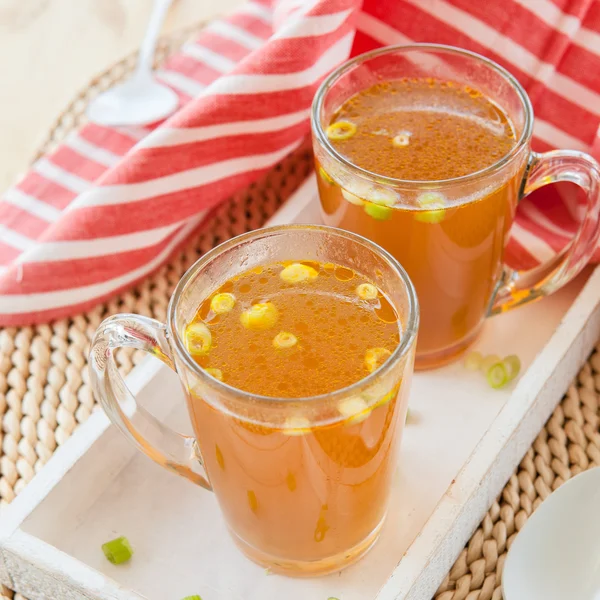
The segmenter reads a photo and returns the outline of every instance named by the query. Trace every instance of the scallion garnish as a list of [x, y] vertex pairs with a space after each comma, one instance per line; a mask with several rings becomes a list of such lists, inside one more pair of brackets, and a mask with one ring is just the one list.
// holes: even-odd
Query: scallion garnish
[[491, 365], [486, 372], [486, 378], [490, 386], [495, 389], [498, 389], [507, 384], [509, 380], [509, 376], [504, 362], [497, 362]]
[[514, 380], [518, 375], [521, 369], [521, 362], [518, 356], [514, 355], [509, 355], [502, 360], [507, 370], [508, 374], [509, 381]]
[[102, 549], [107, 559], [113, 564], [117, 565], [129, 561], [133, 554], [133, 550], [129, 542], [126, 537], [121, 536], [102, 545]]
[[464, 366], [469, 370], [474, 371], [478, 371], [481, 367], [483, 361], [483, 357], [481, 353], [477, 351], [473, 351], [466, 355], [464, 362]]

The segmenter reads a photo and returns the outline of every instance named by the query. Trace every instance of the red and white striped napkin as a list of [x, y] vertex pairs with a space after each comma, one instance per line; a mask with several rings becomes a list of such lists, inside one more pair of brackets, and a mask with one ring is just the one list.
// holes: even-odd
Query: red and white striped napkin
[[[298, 145], [309, 131], [309, 111], [314, 92], [325, 75], [347, 58], [382, 45], [426, 41], [461, 46], [490, 57], [511, 71], [529, 91], [536, 113], [535, 149], [566, 147], [600, 153], [600, 0], [363, 0], [256, 0], [245, 3], [233, 16], [215, 22], [167, 63], [158, 76], [179, 94], [181, 106], [177, 113], [155, 128], [107, 128], [89, 124], [72, 136], [56, 151], [40, 160], [16, 186], [6, 192], [0, 202], [0, 326], [21, 325], [61, 318], [87, 309], [143, 278], [159, 266], [202, 223], [210, 209], [272, 167]], [[568, 242], [581, 218], [575, 196], [548, 187], [520, 209], [508, 251], [511, 260], [526, 268], [546, 259]]]

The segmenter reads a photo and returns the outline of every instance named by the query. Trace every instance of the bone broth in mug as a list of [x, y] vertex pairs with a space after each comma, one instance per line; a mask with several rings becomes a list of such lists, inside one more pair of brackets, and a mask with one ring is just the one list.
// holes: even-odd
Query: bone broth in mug
[[[510, 74], [494, 63], [467, 51], [442, 46], [418, 45], [386, 48], [353, 59], [334, 72], [322, 85], [313, 104], [312, 122], [319, 194], [325, 223], [359, 233], [386, 248], [405, 267], [417, 290], [422, 316], [415, 364], [419, 368], [434, 367], [453, 360], [474, 342], [486, 317], [551, 293], [573, 277], [584, 264], [578, 255], [590, 256], [598, 235], [598, 208], [597, 163], [586, 154], [563, 150], [542, 155], [529, 151], [532, 119], [530, 103], [523, 89]], [[588, 196], [588, 216], [562, 260], [533, 272], [514, 271], [503, 264], [504, 251], [520, 196], [547, 183], [577, 177]]]
[[[246, 544], [259, 547], [273, 556], [296, 556], [307, 562], [337, 554], [366, 538], [383, 519], [392, 470], [398, 409], [396, 397], [401, 380], [372, 403], [359, 396], [349, 396], [330, 408], [323, 425], [312, 425], [308, 417], [291, 413], [279, 427], [260, 425], [249, 408], [246, 420], [223, 414], [190, 390], [189, 410], [212, 486], [220, 496], [222, 509]], [[370, 281], [351, 269], [330, 263], [288, 262], [261, 266], [232, 278], [202, 303], [194, 320], [186, 328], [187, 349], [200, 366], [219, 380], [248, 393], [277, 398], [297, 398], [322, 395], [347, 387], [378, 369], [398, 345], [400, 334], [398, 317], [383, 293]]]
[[[91, 355], [94, 390], [111, 418], [144, 451], [160, 464], [215, 492], [234, 541], [251, 559], [275, 571], [298, 576], [325, 573], [341, 569], [363, 555], [375, 543], [384, 522], [406, 414], [418, 321], [418, 307], [412, 284], [397, 261], [375, 244], [354, 234], [321, 226], [289, 226], [259, 230], [231, 240], [203, 257], [181, 281], [171, 301], [167, 326], [137, 315], [119, 315], [102, 323], [94, 340]], [[120, 345], [144, 348], [177, 370], [185, 390], [194, 438], [182, 437], [155, 421], [143, 428], [146, 439], [116, 406], [124, 386], [106, 374], [112, 350]], [[135, 418], [152, 419], [146, 412]]]

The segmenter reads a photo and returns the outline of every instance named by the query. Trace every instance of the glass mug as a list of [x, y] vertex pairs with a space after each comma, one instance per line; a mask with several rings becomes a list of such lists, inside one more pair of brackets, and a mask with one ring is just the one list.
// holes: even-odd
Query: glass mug
[[[377, 539], [385, 517], [400, 440], [405, 421], [419, 315], [415, 291], [405, 271], [393, 257], [372, 242], [351, 233], [323, 226], [292, 225], [268, 228], [241, 235], [218, 246], [198, 260], [178, 283], [169, 305], [166, 325], [148, 317], [126, 314], [109, 317], [97, 329], [90, 352], [90, 370], [94, 392], [112, 422], [143, 452], [166, 468], [215, 493], [233, 539], [248, 557], [271, 570], [294, 576], [322, 574], [340, 569], [366, 553]], [[229, 278], [260, 265], [298, 259], [340, 264], [359, 272], [376, 283], [395, 308], [401, 324], [400, 344], [381, 368], [351, 386], [321, 396], [285, 399], [251, 395], [208, 376], [187, 352], [182, 338], [186, 325], [192, 320], [201, 302]], [[177, 372], [185, 391], [194, 437], [187, 437], [172, 431], [139, 406], [133, 420], [125, 413], [123, 403], [132, 401], [115, 364], [114, 353], [118, 347], [130, 347], [151, 353]], [[363, 422], [342, 422], [336, 404], [356, 395], [365, 399], [372, 410]], [[307, 419], [311, 426], [300, 435], [286, 434], [286, 421], [290, 416]]]
[[[416, 44], [407, 46], [381, 48], [357, 57], [342, 65], [325, 80], [316, 94], [311, 117], [319, 194], [325, 223], [358, 233], [378, 243], [399, 260], [413, 281], [419, 297], [421, 320], [415, 365], [417, 369], [439, 366], [456, 358], [474, 342], [487, 316], [503, 312], [553, 293], [576, 276], [591, 257], [599, 236], [600, 166], [588, 155], [578, 151], [560, 150], [539, 154], [531, 151], [533, 119], [532, 107], [526, 92], [512, 75], [495, 63], [472, 52], [441, 45]], [[365, 170], [337, 152], [325, 132], [336, 110], [351, 96], [378, 83], [407, 77], [423, 77], [465, 84], [480, 91], [503, 110], [516, 128], [516, 143], [508, 153], [491, 166], [470, 174], [452, 179], [432, 181], [411, 181], [396, 179]], [[585, 191], [587, 199], [585, 218], [567, 248], [547, 263], [529, 270], [512, 270], [502, 261], [519, 199], [540, 187], [558, 181], [574, 182]], [[437, 219], [424, 219], [417, 199], [427, 192], [447, 200]], [[396, 199], [383, 220], [370, 217], [366, 209], [386, 194]]]

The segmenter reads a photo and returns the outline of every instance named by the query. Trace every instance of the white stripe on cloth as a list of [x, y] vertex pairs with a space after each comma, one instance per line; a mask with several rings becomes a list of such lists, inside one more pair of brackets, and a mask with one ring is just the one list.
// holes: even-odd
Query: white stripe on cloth
[[65, 144], [82, 156], [107, 167], [111, 167], [118, 163], [122, 157], [107, 150], [91, 143], [80, 136], [75, 132], [66, 139]]
[[218, 79], [210, 88], [211, 94], [244, 94], [251, 95], [259, 93], [286, 91], [313, 85], [336, 66], [348, 58], [355, 32], [350, 32], [331, 46], [308, 68], [294, 73], [278, 74], [232, 74]]
[[513, 222], [511, 230], [511, 236], [533, 256], [537, 260], [541, 263], [546, 262], [554, 257], [556, 253], [546, 242], [534, 234], [528, 231], [516, 222]]
[[272, 14], [270, 10], [266, 7], [256, 2], [250, 1], [241, 5], [238, 12], [248, 14], [257, 18], [267, 24], [272, 24]]
[[221, 37], [235, 42], [249, 50], [254, 50], [259, 48], [264, 44], [265, 40], [248, 32], [243, 29], [232, 24], [226, 21], [218, 20], [208, 25], [206, 30], [217, 34]]
[[71, 191], [79, 194], [89, 189], [93, 184], [65, 170], [51, 162], [45, 158], [40, 158], [33, 166], [33, 170], [42, 175], [47, 179]]
[[0, 225], [0, 242], [1, 242], [15, 249], [23, 251], [34, 246], [36, 244], [35, 240], [29, 238], [21, 234], [16, 232], [1, 224]]
[[180, 73], [175, 71], [164, 69], [160, 69], [156, 74], [159, 79], [175, 89], [189, 96], [194, 97], [201, 93], [206, 87], [195, 80]]
[[60, 210], [49, 204], [21, 191], [16, 188], [11, 188], [6, 191], [2, 197], [2, 201], [9, 203], [34, 216], [48, 222], [55, 222], [62, 214]]
[[304, 16], [296, 22], [291, 18], [289, 25], [285, 25], [274, 34], [273, 39], [288, 39], [315, 36], [325, 35], [338, 29], [353, 11], [353, 8], [336, 13], [324, 15]]
[[193, 42], [183, 45], [182, 53], [198, 61], [220, 73], [228, 73], [236, 66], [236, 62], [224, 56], [206, 48], [196, 43]]
[[535, 15], [543, 22], [566, 35], [576, 44], [588, 50], [593, 53], [600, 55], [600, 34], [582, 26], [578, 17], [562, 12], [560, 8], [550, 0], [513, 0], [515, 3], [520, 5]]
[[[130, 234], [85, 240], [74, 240], [39, 243], [30, 250], [23, 253], [18, 257], [16, 262], [25, 264], [29, 263], [50, 261], [54, 262], [97, 257], [138, 250], [158, 244], [187, 222], [187, 220], [162, 227]], [[199, 216], [205, 215], [206, 211], [202, 211]]]
[[592, 30], [582, 27], [575, 35], [573, 39], [575, 43], [596, 54], [600, 56], [600, 34]]
[[114, 127], [115, 130], [137, 142], [138, 141], [144, 138], [151, 132], [150, 128], [131, 126], [123, 126], [121, 127]]
[[[31, 294], [5, 295], [0, 296], [0, 314], [9, 315], [43, 311], [80, 304], [108, 294], [146, 275], [155, 269], [168, 257], [175, 247], [185, 239], [201, 222], [203, 215], [194, 218], [177, 233], [165, 248], [150, 261], [142, 266], [116, 278], [86, 286], [70, 289]], [[20, 265], [22, 269], [26, 271], [27, 265]]]
[[571, 240], [574, 234], [558, 226], [533, 204], [530, 202], [524, 202], [519, 205], [519, 212], [526, 215], [534, 222], [540, 226], [555, 234], [570, 240]]
[[585, 217], [586, 209], [585, 205], [580, 204], [578, 198], [578, 190], [574, 189], [573, 185], [566, 185], [562, 182], [556, 185], [556, 189], [565, 207], [574, 221], [581, 222]]
[[360, 12], [357, 22], [358, 30], [384, 45], [409, 44], [414, 42], [412, 40], [394, 28], [380, 20], [365, 12]]
[[253, 133], [263, 133], [277, 131], [299, 124], [308, 119], [310, 114], [310, 108], [298, 112], [262, 119], [243, 121], [192, 128], [174, 128], [162, 127], [138, 144], [138, 148], [149, 148], [166, 147], [198, 142], [229, 136], [234, 136]]
[[468, 13], [457, 8], [442, 0], [404, 0], [427, 13], [435, 18], [459, 30], [475, 41], [498, 54], [526, 73], [545, 85], [559, 96], [595, 114], [600, 116], [600, 95], [568, 77], [556, 71], [554, 65], [542, 61], [533, 54], [512, 40]]
[[162, 177], [137, 183], [107, 186], [94, 188], [81, 195], [70, 204], [67, 210], [71, 210], [82, 207], [116, 205], [148, 199], [167, 194], [194, 188], [253, 170], [268, 168], [283, 158], [297, 147], [301, 141], [300, 140], [272, 153], [240, 157], [170, 174]]
[[543, 120], [536, 117], [534, 124], [534, 135], [543, 141], [557, 148], [565, 147], [587, 152], [589, 151], [589, 147], [580, 140], [559, 129], [553, 125]]

